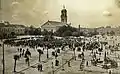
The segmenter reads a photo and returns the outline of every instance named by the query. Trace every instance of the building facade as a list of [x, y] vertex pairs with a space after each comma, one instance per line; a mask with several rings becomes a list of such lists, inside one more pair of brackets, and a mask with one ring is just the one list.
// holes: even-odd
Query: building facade
[[63, 9], [61, 11], [61, 17], [60, 15], [61, 19], [61, 22], [55, 21], [49, 21], [49, 20], [42, 25], [41, 27], [41, 31], [44, 31], [45, 30], [54, 32], [60, 28], [61, 27], [65, 25], [67, 25], [67, 9], [66, 11], [65, 6], [63, 6]]
[[97, 28], [97, 32], [100, 34], [105, 34], [109, 35], [111, 33], [109, 32], [114, 32], [116, 36], [117, 35], [120, 35], [120, 27], [113, 28], [109, 27], [99, 27], [101, 28]]
[[18, 35], [26, 33], [25, 32], [25, 26], [16, 24], [10, 24], [0, 23], [1, 27], [0, 25], [0, 32], [6, 34], [11, 34], [13, 32]]
[[54, 32], [64, 25], [67, 25], [65, 23], [54, 21], [47, 21], [46, 23], [41, 26], [41, 31], [44, 31], [45, 30]]

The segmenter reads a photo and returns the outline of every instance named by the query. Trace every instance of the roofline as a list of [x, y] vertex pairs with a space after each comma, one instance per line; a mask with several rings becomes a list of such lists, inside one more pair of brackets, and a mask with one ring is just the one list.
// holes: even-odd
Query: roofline
[[43, 27], [49, 20], [45, 22], [44, 21], [43, 25], [40, 26]]
[[55, 21], [51, 21], [50, 20], [46, 21], [43, 25], [40, 26], [43, 27], [46, 23], [53, 22], [61, 23], [63, 22]]

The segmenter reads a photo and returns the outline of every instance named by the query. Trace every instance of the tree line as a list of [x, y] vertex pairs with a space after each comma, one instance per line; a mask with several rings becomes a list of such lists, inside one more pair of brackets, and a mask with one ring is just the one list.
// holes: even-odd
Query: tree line
[[[45, 28], [42, 32], [41, 29], [42, 28], [36, 28], [33, 26], [31, 26], [27, 28], [25, 28], [25, 32], [24, 35], [45, 35], [43, 36], [47, 35], [51, 35], [63, 37], [70, 36], [76, 36], [74, 37], [83, 36], [89, 36], [98, 35], [99, 34], [96, 30], [95, 28], [94, 31], [89, 32], [89, 30], [87, 33], [83, 31], [80, 31], [80, 29], [73, 27], [69, 25], [66, 26], [65, 24], [64, 26], [60, 27], [57, 31], [53, 32], [54, 31], [47, 31]], [[0, 39], [14, 38], [19, 35], [15, 34], [15, 32], [11, 32], [10, 34], [0, 33]], [[115, 35], [115, 32], [113, 31], [109, 32], [107, 32], [107, 35]]]

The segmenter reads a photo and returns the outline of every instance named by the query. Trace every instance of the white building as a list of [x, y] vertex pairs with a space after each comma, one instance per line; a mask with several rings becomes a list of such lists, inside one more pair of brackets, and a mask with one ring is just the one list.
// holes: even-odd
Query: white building
[[[0, 25], [0, 31], [1, 33], [10, 34], [13, 32], [14, 32], [14, 33], [19, 35], [20, 34], [24, 34], [25, 32], [25, 26], [23, 25], [13, 24], [9, 24], [5, 25], [4, 23], [0, 23], [1, 27]], [[2, 25], [1, 26], [1, 24], [2, 24]], [[4, 25], [3, 26], [3, 24], [4, 24]]]
[[44, 31], [45, 30], [54, 32], [60, 28], [61, 27], [67, 24], [64, 23], [55, 21], [48, 21], [41, 26], [41, 31]]
[[44, 23], [41, 27], [41, 31], [45, 30], [49, 31], [53, 31], [54, 32], [60, 28], [62, 26], [67, 25], [67, 10], [65, 9], [65, 5], [61, 11], [61, 22], [55, 21], [48, 21]]
[[111, 32], [112, 30], [115, 34], [116, 35], [120, 35], [120, 27], [115, 28], [107, 27], [103, 28], [105, 27], [99, 27], [101, 28], [97, 28], [97, 32], [99, 32], [99, 34], [106, 34]]

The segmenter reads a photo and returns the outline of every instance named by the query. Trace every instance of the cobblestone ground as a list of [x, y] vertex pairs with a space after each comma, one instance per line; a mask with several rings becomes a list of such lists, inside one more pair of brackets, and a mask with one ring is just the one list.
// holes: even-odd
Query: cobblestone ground
[[[6, 69], [5, 73], [8, 74], [12, 74], [13, 73], [13, 69], [14, 63], [13, 55], [18, 54], [20, 54], [16, 51], [18, 50], [16, 49], [20, 47], [14, 47], [6, 46], [5, 44], [5, 71]], [[32, 49], [28, 47], [21, 47], [25, 49], [29, 48], [30, 52], [31, 52], [32, 56], [30, 59], [30, 65], [34, 65], [34, 64], [38, 63], [38, 54], [37, 50]], [[27, 65], [25, 62], [25, 58], [23, 57], [21, 58], [17, 61], [16, 71], [20, 71], [29, 67]], [[47, 51], [45, 48], [44, 54], [41, 56], [41, 60], [45, 61], [47, 59], [46, 55]], [[50, 49], [48, 50], [49, 54], [49, 57], [52, 57], [51, 53], [53, 50], [54, 49]], [[0, 49], [0, 59], [2, 60], [2, 52], [1, 54], [2, 50], [2, 46]], [[0, 74], [2, 74], [2, 61], [0, 63], [0, 71], [1, 73]]]
[[[47, 59], [46, 54], [46, 50], [45, 48], [44, 55], [41, 56], [41, 60], [43, 61], [47, 61], [47, 63], [43, 63], [43, 72], [38, 71], [36, 67], [37, 67], [38, 59], [38, 52], [35, 50], [28, 47], [22, 47], [25, 49], [29, 48], [30, 52], [32, 53], [32, 57], [30, 59], [30, 65], [35, 65], [32, 67], [28, 67], [26, 63], [25, 64], [25, 59], [23, 57], [19, 60], [17, 62], [17, 67], [16, 69], [18, 72], [22, 70], [23, 70], [25, 71], [21, 71], [24, 73], [27, 74], [53, 74], [52, 72], [53, 69], [51, 68], [51, 64], [53, 61], [55, 65], [55, 57], [53, 57], [52, 58], [51, 52], [54, 50], [50, 49], [49, 52], [49, 57], [51, 57], [49, 60], [45, 60]], [[84, 71], [80, 71], [79, 66], [81, 61], [79, 61], [81, 60], [77, 58], [76, 62], [75, 60], [72, 60], [71, 63], [71, 67], [68, 67], [68, 64], [66, 64], [65, 63], [64, 68], [66, 70], [62, 71], [62, 66], [61, 68], [62, 63], [63, 63], [67, 62], [65, 61], [71, 59], [72, 55], [73, 57], [73, 52], [69, 50], [65, 55], [62, 53], [63, 55], [60, 56], [56, 59], [58, 59], [60, 63], [59, 66], [54, 66], [54, 70], [55, 69], [59, 68], [54, 74], [108, 74], [107, 70], [102, 69], [101, 67], [97, 67], [90, 65], [89, 67], [85, 66]], [[6, 73], [4, 74], [13, 74], [13, 69], [14, 63], [13, 56], [14, 54], [18, 54], [17, 49], [18, 48], [20, 47], [14, 47], [6, 46], [5, 44], [5, 71]], [[2, 74], [2, 47], [0, 47], [0, 74]], [[90, 61], [91, 60], [90, 51], [85, 51], [85, 57], [86, 61]], [[120, 58], [119, 60], [119, 58], [116, 58], [115, 53], [114, 51], [114, 53], [113, 53], [110, 55], [108, 56], [113, 59], [114, 59], [119, 63], [120, 63]], [[107, 40], [106, 40], [103, 38], [99, 39], [102, 41], [107, 41], [111, 46], [113, 43], [113, 41], [109, 39], [111, 38], [109, 36]], [[113, 69], [114, 74], [120, 74], [120, 68], [120, 64], [119, 65], [119, 67], [117, 69]], [[120, 42], [120, 37], [116, 37], [118, 40], [114, 43], [116, 43]], [[103, 51], [101, 58], [103, 58], [104, 54], [104, 52], [107, 50]], [[117, 55], [120, 55], [120, 51], [117, 51], [117, 53], [116, 51]], [[76, 52], [76, 57], [77, 55], [81, 52]], [[63, 52], [65, 51], [61, 51]], [[27, 69], [25, 70], [23, 69]], [[21, 73], [17, 73], [19, 74]]]

